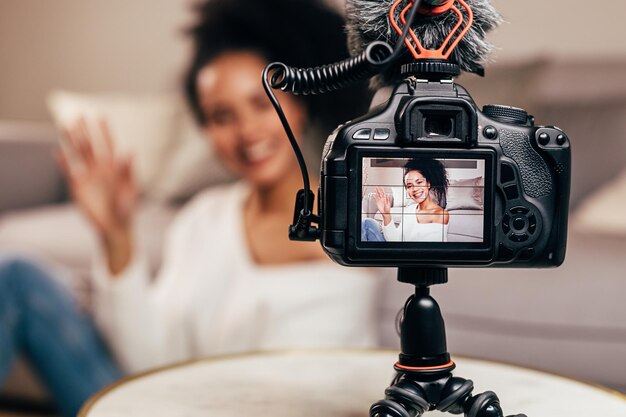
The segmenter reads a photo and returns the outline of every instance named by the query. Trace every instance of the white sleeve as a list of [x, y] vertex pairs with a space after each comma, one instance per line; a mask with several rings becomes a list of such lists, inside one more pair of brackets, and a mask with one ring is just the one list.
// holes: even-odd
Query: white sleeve
[[185, 333], [167, 311], [167, 304], [163, 296], [164, 290], [174, 291], [181, 286], [175, 281], [186, 251], [184, 235], [187, 229], [189, 215], [180, 213], [168, 231], [165, 241], [162, 268], [155, 280], [151, 279], [147, 257], [137, 250], [133, 260], [120, 274], [112, 277], [104, 261], [104, 256], [100, 252], [94, 262], [94, 310], [96, 321], [114, 354], [125, 370], [132, 372], [136, 372], [187, 358], [189, 348], [185, 343], [184, 337], [178, 337]]
[[397, 242], [402, 240], [401, 223], [397, 226], [396, 225], [392, 218], [392, 221], [387, 225], [382, 227], [382, 231], [386, 241], [389, 242]]
[[156, 337], [150, 330], [153, 325], [150, 319], [152, 305], [148, 284], [150, 279], [148, 266], [144, 256], [137, 254], [131, 264], [120, 274], [114, 277], [109, 272], [102, 254], [98, 254], [94, 264], [94, 315], [99, 328], [104, 334], [109, 346], [124, 369], [131, 372], [149, 367], [155, 354], [146, 352], [146, 348], [153, 350], [147, 341]]

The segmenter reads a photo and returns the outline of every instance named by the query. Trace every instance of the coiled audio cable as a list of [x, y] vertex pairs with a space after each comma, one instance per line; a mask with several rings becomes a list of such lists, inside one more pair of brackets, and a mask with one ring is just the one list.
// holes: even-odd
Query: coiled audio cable
[[294, 151], [302, 174], [304, 187], [302, 195], [302, 204], [297, 203], [300, 209], [296, 219], [290, 229], [290, 238], [294, 240], [317, 240], [317, 229], [311, 226], [312, 220], [319, 221], [312, 213], [312, 194], [309, 176], [305, 161], [300, 148], [282, 108], [272, 89], [277, 89], [299, 95], [323, 94], [344, 88], [354, 83], [384, 72], [400, 55], [422, 0], [415, 0], [411, 8], [407, 22], [402, 34], [394, 49], [385, 42], [377, 41], [368, 45], [360, 55], [335, 63], [313, 68], [294, 68], [280, 62], [271, 63], [263, 70], [262, 79], [264, 89], [277, 113]]

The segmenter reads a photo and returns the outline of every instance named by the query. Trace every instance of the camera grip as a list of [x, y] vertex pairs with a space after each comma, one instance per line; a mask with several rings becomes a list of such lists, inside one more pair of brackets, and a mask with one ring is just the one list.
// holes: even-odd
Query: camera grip
[[550, 171], [545, 161], [535, 150], [531, 145], [529, 136], [523, 132], [513, 131], [502, 129], [500, 132], [500, 142], [504, 155], [515, 161], [519, 167], [524, 193], [533, 198], [538, 198], [546, 196], [553, 192], [553, 188], [552, 179]]

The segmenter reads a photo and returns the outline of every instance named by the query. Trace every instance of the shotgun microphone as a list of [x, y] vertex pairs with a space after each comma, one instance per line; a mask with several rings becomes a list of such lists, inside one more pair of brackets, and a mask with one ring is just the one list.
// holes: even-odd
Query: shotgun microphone
[[[421, 0], [417, 14], [411, 26], [412, 33], [402, 56], [395, 65], [376, 78], [373, 83], [375, 87], [390, 84], [397, 80], [401, 64], [412, 62], [418, 59], [435, 59], [444, 60], [456, 64], [464, 71], [484, 75], [483, 65], [487, 62], [494, 45], [485, 39], [486, 34], [502, 22], [502, 17], [489, 0]], [[351, 54], [355, 56], [363, 52], [368, 45], [376, 41], [382, 41], [392, 45], [396, 43], [406, 22], [407, 13], [414, 4], [414, 0], [346, 0], [346, 11], [348, 39]]]

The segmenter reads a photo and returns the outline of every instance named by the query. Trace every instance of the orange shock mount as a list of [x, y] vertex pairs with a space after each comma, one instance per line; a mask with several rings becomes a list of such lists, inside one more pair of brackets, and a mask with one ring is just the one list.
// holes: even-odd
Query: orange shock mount
[[[472, 10], [464, 0], [449, 0], [439, 6], [430, 8], [426, 7], [421, 7], [419, 13], [427, 15], [438, 15], [452, 10], [457, 16], [458, 22], [438, 49], [428, 49], [424, 48], [412, 28], [408, 32], [411, 39], [405, 39], [405, 44], [415, 59], [434, 59], [447, 60], [456, 47], [472, 26], [474, 18]], [[402, 26], [406, 26], [406, 15], [413, 5], [415, 1], [411, 0], [402, 10], [399, 14], [400, 25], [396, 16], [396, 12], [398, 8], [405, 0], [397, 0], [390, 9], [389, 18], [391, 24], [395, 31], [401, 36], [403, 32]], [[467, 13], [467, 20], [462, 12], [456, 5], [457, 2]]]

